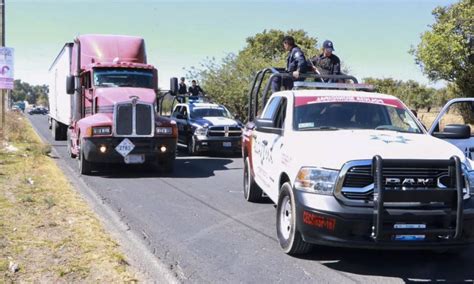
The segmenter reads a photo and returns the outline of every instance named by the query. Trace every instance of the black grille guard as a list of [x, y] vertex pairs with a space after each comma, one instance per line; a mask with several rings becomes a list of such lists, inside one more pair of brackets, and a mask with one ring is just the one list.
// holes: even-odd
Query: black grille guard
[[[410, 160], [384, 159], [380, 156], [374, 156], [372, 162], [372, 173], [374, 177], [374, 208], [373, 231], [372, 237], [375, 241], [379, 241], [388, 235], [409, 235], [417, 234], [441, 236], [449, 236], [447, 238], [456, 240], [461, 238], [463, 227], [463, 178], [460, 157], [454, 156], [447, 160]], [[385, 208], [384, 203], [390, 203], [417, 202], [425, 203], [436, 202], [441, 202], [446, 204], [450, 213], [456, 211], [456, 226], [452, 229], [451, 222], [448, 222], [447, 226], [435, 228], [409, 228], [397, 229], [393, 227], [389, 228], [385, 225], [387, 218], [393, 223], [393, 218]], [[441, 167], [449, 168], [450, 174], [454, 175], [455, 179], [454, 187], [440, 189], [436, 188], [432, 189], [416, 190], [397, 190], [385, 188], [383, 181], [383, 169], [385, 166], [390, 167], [414, 167], [418, 166]]]

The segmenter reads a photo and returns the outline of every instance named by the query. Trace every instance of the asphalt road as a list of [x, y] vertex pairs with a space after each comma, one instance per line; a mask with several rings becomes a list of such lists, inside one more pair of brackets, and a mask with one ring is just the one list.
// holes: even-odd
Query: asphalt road
[[[307, 256], [300, 258], [287, 256], [280, 249], [276, 239], [275, 210], [272, 204], [251, 204], [244, 200], [242, 190], [242, 159], [234, 157], [203, 156], [189, 157], [181, 153], [177, 159], [175, 173], [169, 176], [156, 174], [143, 167], [129, 166], [103, 168], [100, 173], [80, 178], [104, 200], [104, 206], [109, 206], [135, 234], [145, 239], [151, 252], [171, 269], [181, 281], [190, 282], [234, 283], [238, 282], [267, 283], [281, 282], [286, 283], [366, 283], [377, 282], [390, 283], [426, 281], [471, 282], [474, 278], [474, 249], [470, 249], [457, 256], [423, 252], [374, 251], [320, 247]], [[45, 140], [49, 141], [71, 168], [78, 169], [77, 161], [68, 158], [65, 142], [52, 142], [46, 116], [28, 116], [39, 133]]]

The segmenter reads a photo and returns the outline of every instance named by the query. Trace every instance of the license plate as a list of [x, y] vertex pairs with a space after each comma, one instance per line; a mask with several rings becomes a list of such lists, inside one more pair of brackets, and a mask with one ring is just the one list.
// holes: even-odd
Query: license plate
[[[394, 240], [399, 241], [421, 241], [425, 239], [425, 235], [419, 234], [414, 234], [412, 235], [396, 235], [394, 236]], [[426, 229], [426, 224], [394, 224], [394, 229]]]
[[125, 156], [124, 160], [126, 164], [141, 164], [145, 162], [145, 156], [143, 155], [135, 154], [131, 154], [126, 156]]
[[397, 241], [421, 241], [425, 239], [425, 235], [396, 235], [394, 239]]
[[223, 147], [232, 147], [232, 143], [230, 142], [223, 142]]

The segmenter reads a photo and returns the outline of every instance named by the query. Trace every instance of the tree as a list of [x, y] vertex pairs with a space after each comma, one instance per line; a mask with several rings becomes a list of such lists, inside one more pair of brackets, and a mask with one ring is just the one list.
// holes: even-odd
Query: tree
[[12, 92], [12, 97], [13, 101], [28, 101], [28, 103], [33, 104], [48, 105], [48, 99], [49, 87], [46, 85], [31, 85], [27, 82], [23, 82], [20, 80], [14, 80], [14, 88]]
[[188, 72], [187, 78], [197, 78], [200, 82], [204, 90], [217, 102], [225, 105], [236, 115], [244, 120], [247, 115], [248, 91], [251, 83], [256, 72], [266, 67], [277, 66], [285, 66], [287, 52], [283, 50], [282, 41], [284, 36], [289, 35], [293, 36], [296, 42], [308, 57], [318, 54], [318, 50], [316, 49], [317, 39], [309, 36], [302, 30], [292, 30], [285, 32], [278, 30], [264, 30], [264, 31], [246, 39], [246, 45], [238, 54], [231, 53], [219, 62], [212, 58], [207, 60], [201, 64], [200, 68], [191, 68]]
[[456, 85], [460, 96], [472, 96], [474, 89], [474, 8], [472, 0], [461, 0], [460, 2], [446, 7], [438, 7], [433, 10], [433, 14], [435, 18], [435, 23], [431, 26], [431, 30], [427, 31], [421, 35], [421, 41], [417, 47], [411, 51], [415, 58], [416, 63], [421, 67], [423, 72], [432, 80], [445, 80]]
[[415, 81], [411, 80], [405, 82], [400, 80], [395, 80], [391, 78], [382, 79], [370, 78], [364, 78], [363, 81], [374, 86], [376, 91], [382, 93], [389, 94], [397, 97], [409, 106], [417, 110], [421, 108], [425, 108], [433, 106], [435, 99], [436, 90], [434, 88], [430, 88]]

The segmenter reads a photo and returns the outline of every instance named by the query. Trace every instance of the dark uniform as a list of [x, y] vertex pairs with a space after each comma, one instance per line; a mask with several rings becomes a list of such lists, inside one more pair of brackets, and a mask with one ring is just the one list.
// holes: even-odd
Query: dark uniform
[[193, 86], [189, 87], [189, 92], [191, 95], [192, 96], [199, 96], [200, 93], [204, 93], [204, 92], [200, 86], [196, 85], [195, 87]]
[[321, 55], [313, 57], [311, 61], [321, 74], [326, 75], [337, 75], [341, 74], [340, 66], [341, 66], [340, 60], [336, 55], [332, 54], [328, 57], [324, 56], [324, 54], [321, 54]]
[[[287, 60], [286, 72], [291, 74], [295, 71], [299, 71], [301, 73], [307, 72], [307, 64], [305, 56], [302, 50], [298, 46], [294, 46], [288, 55]], [[272, 91], [275, 92], [281, 90], [282, 81], [282, 77], [275, 77], [272, 82]], [[293, 78], [283, 78], [283, 86], [287, 89], [293, 89]]]
[[178, 94], [183, 95], [185, 95], [187, 92], [187, 87], [185, 83], [179, 83], [179, 85]]

